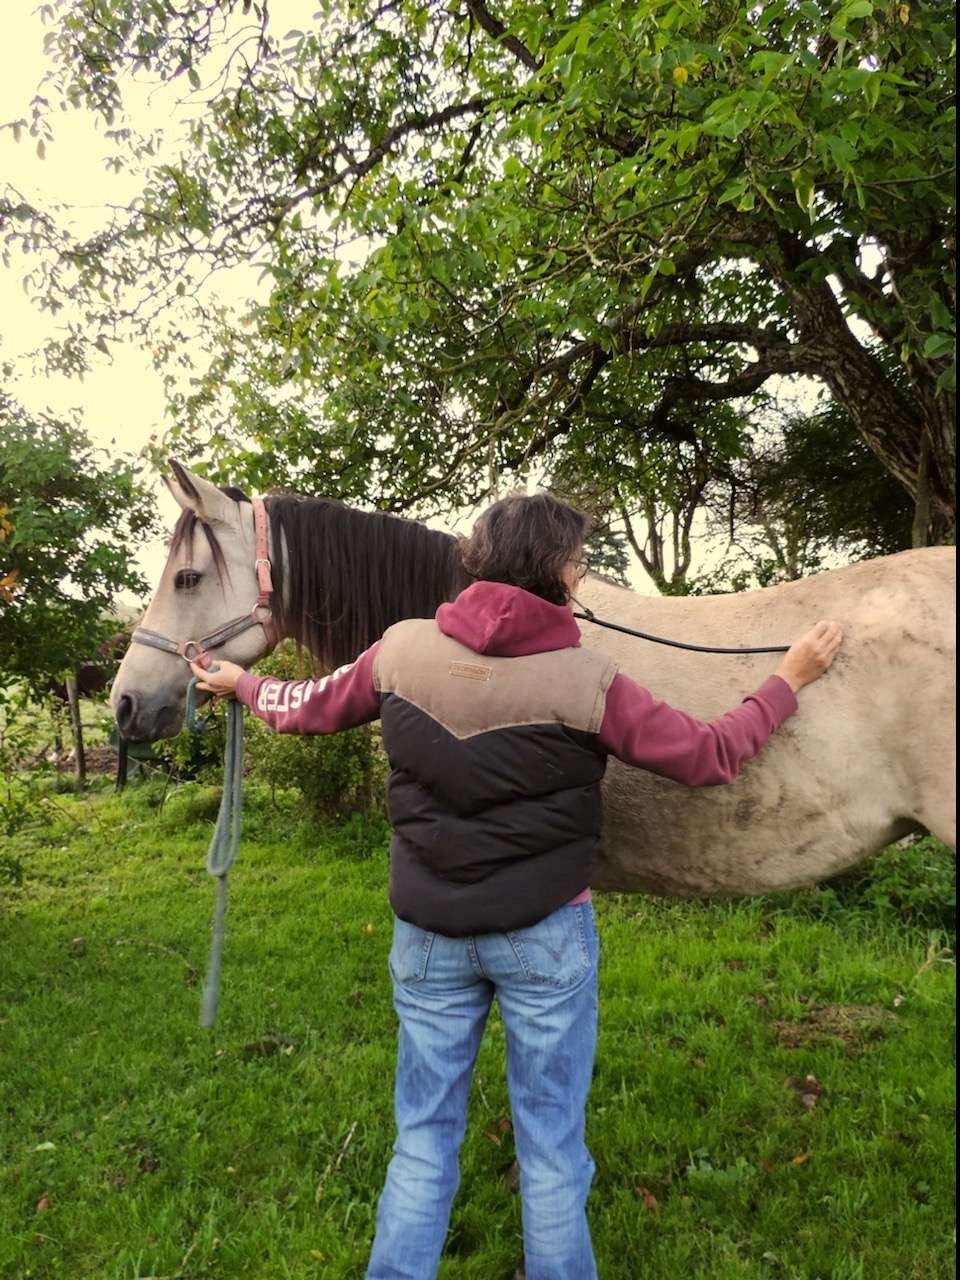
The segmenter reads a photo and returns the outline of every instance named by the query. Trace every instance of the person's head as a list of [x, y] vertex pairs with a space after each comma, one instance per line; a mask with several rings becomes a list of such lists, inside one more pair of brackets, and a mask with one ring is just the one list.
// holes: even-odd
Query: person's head
[[485, 510], [477, 520], [470, 535], [460, 546], [465, 570], [475, 579], [505, 583], [519, 587], [558, 605], [568, 604], [584, 571], [583, 544], [589, 525], [587, 517], [578, 510], [547, 493], [528, 495], [516, 493], [498, 501]]

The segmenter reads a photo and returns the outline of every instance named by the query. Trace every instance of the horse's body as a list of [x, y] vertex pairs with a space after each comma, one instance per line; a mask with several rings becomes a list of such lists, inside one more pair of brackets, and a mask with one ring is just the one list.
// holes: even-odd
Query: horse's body
[[[935, 547], [869, 561], [757, 592], [697, 598], [648, 598], [590, 577], [581, 598], [599, 617], [687, 642], [730, 647], [788, 644], [821, 617], [837, 620], [844, 632], [844, 645], [829, 672], [799, 693], [799, 708], [731, 785], [693, 790], [611, 760], [606, 779], [604, 849], [592, 883], [597, 889], [646, 890], [670, 895], [749, 894], [791, 887], [833, 875], [909, 832], [926, 830], [955, 847], [954, 628], [955, 550]], [[584, 643], [616, 658], [622, 670], [666, 701], [701, 718], [710, 719], [731, 708], [775, 668], [770, 655], [712, 655], [667, 648], [582, 623]]]
[[[767, 892], [815, 881], [845, 869], [899, 837], [922, 829], [955, 844], [953, 626], [955, 551], [935, 548], [890, 556], [753, 593], [685, 599], [643, 597], [592, 575], [582, 584], [581, 601], [603, 619], [688, 642], [729, 647], [789, 644], [821, 618], [835, 619], [844, 629], [844, 645], [828, 674], [799, 693], [799, 709], [731, 785], [693, 790], [611, 760], [605, 784], [604, 846], [592, 883], [596, 889], [649, 891], [679, 896]], [[316, 509], [316, 520], [327, 522], [320, 545], [330, 567], [326, 579], [291, 542], [311, 508], [301, 503], [297, 525], [279, 513], [282, 500], [270, 499], [274, 552], [282, 549], [281, 577], [301, 586], [279, 587], [277, 630], [306, 641], [329, 666], [345, 657], [337, 643], [349, 614], [354, 624], [352, 646], [357, 652], [400, 616], [426, 616], [464, 585], [458, 570], [452, 572], [449, 541], [423, 530], [418, 540], [401, 520], [395, 541], [383, 518], [346, 512], [340, 560], [329, 510]], [[208, 545], [179, 537], [143, 625], [179, 640], [205, 634], [248, 606], [255, 593], [253, 520], [249, 507], [178, 467], [173, 491], [188, 515], [204, 522]], [[776, 667], [770, 655], [734, 656], [672, 649], [582, 623], [584, 643], [615, 658], [624, 672], [676, 707], [708, 720], [732, 708]], [[133, 738], [166, 736], [179, 729], [189, 669], [171, 654], [131, 645], [111, 694], [122, 732]], [[247, 666], [267, 648], [258, 627], [223, 646], [222, 655]], [[177, 594], [173, 585], [188, 563], [208, 580], [216, 559], [220, 585]], [[360, 631], [353, 597], [364, 596]], [[337, 593], [323, 588], [338, 575], [342, 581]]]

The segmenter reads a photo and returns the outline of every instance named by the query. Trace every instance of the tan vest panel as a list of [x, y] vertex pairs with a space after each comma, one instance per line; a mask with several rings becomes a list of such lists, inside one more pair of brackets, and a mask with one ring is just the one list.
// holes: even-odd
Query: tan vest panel
[[501, 657], [479, 654], [442, 633], [433, 619], [410, 619], [394, 625], [385, 632], [374, 661], [374, 683], [379, 692], [396, 694], [423, 711], [461, 740], [486, 731], [523, 725], [552, 723], [591, 733], [598, 732], [603, 718], [606, 692], [618, 670], [614, 662], [580, 646], [519, 657]]

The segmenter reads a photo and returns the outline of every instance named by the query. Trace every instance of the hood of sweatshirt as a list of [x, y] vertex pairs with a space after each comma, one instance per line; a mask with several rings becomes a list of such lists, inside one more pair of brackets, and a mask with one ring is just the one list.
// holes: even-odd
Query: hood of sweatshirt
[[477, 653], [499, 656], [522, 656], [580, 645], [580, 630], [568, 607], [551, 604], [542, 598], [515, 586], [489, 581], [477, 581], [461, 592], [453, 602], [441, 605], [435, 614], [440, 631]]

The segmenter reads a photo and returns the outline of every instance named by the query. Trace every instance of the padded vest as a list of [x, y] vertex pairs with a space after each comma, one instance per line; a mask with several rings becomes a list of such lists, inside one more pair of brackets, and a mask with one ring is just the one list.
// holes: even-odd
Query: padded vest
[[514, 658], [479, 654], [446, 636], [431, 619], [402, 621], [386, 631], [375, 658], [374, 681], [380, 696], [383, 740], [391, 768], [387, 799], [393, 830], [390, 865], [390, 902], [397, 916], [428, 930], [456, 936], [513, 929], [534, 924], [587, 887], [599, 842], [601, 821], [600, 782], [606, 769], [606, 754], [597, 744], [607, 691], [617, 667], [607, 659], [579, 646]]

